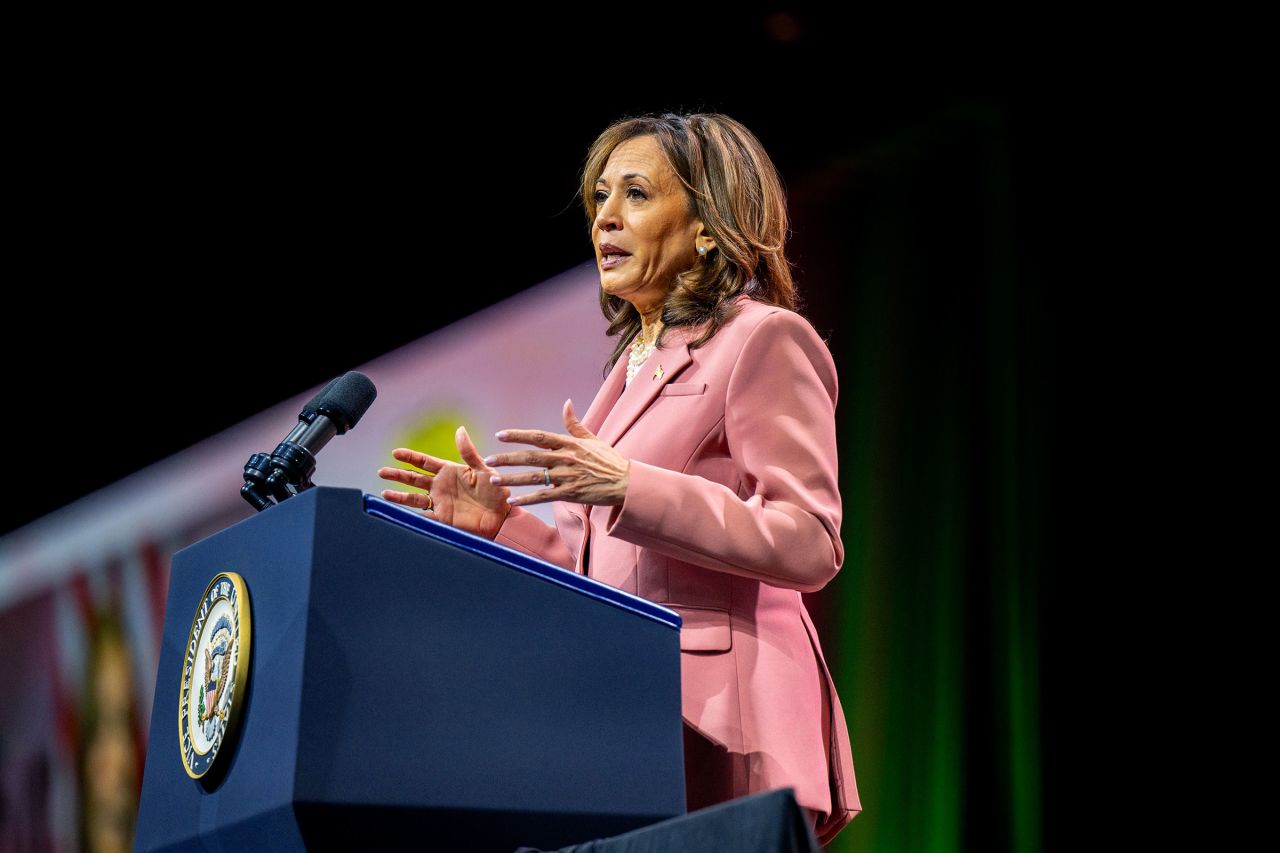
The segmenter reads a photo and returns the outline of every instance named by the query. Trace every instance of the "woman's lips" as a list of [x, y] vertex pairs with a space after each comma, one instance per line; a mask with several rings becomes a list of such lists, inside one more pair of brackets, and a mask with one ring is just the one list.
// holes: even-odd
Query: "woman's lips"
[[630, 255], [612, 255], [605, 257], [602, 263], [602, 269], [611, 269], [617, 266], [626, 260], [629, 259]]

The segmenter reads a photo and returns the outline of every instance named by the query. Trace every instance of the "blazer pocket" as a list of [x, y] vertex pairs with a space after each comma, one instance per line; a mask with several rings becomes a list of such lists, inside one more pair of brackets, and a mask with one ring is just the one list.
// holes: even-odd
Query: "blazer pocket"
[[660, 391], [660, 396], [675, 396], [703, 394], [707, 386], [705, 382], [688, 382], [686, 383], [669, 383], [663, 386]]
[[681, 651], [705, 652], [710, 651], [726, 651], [732, 648], [731, 618], [727, 611], [705, 608], [692, 608], [678, 605], [666, 604], [665, 606], [677, 611], [681, 617], [680, 644]]

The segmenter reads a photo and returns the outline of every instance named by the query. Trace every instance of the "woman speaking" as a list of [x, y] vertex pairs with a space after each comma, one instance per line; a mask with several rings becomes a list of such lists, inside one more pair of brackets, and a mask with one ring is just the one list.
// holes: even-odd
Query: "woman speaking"
[[[423, 471], [381, 467], [379, 477], [425, 490], [418, 494], [384, 489], [385, 499], [433, 512], [432, 517], [669, 607], [683, 618], [680, 640], [688, 808], [692, 810], [763, 790], [790, 786], [825, 844], [860, 811], [847, 725], [801, 593], [820, 590], [835, 576], [843, 561], [835, 420], [837, 373], [827, 346], [795, 308], [795, 289], [784, 250], [788, 221], [785, 196], [776, 169], [755, 135], [725, 114], [664, 115], [622, 119], [605, 130], [589, 149], [582, 176], [582, 196], [600, 275], [600, 305], [617, 342], [604, 383], [581, 420], [566, 400], [563, 433], [524, 429], [502, 429], [497, 440], [531, 446], [482, 458], [464, 427], [455, 436], [463, 465], [401, 447], [392, 456]], [[522, 507], [553, 500], [554, 528]], [[509, 487], [531, 485], [543, 488], [514, 498]], [[501, 472], [501, 466], [535, 466], [533, 472]]]

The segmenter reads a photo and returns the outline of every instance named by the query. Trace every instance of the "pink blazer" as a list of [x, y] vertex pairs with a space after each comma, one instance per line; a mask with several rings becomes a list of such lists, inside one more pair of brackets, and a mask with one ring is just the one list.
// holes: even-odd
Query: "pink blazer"
[[495, 541], [674, 609], [682, 616], [681, 645], [683, 716], [689, 726], [744, 758], [746, 794], [792, 786], [800, 805], [828, 815], [818, 826], [819, 841], [826, 843], [861, 810], [846, 722], [813, 625], [799, 593], [822, 589], [843, 564], [834, 413], [838, 378], [830, 352], [807, 320], [792, 311], [742, 296], [740, 313], [699, 350], [686, 348], [696, 331], [673, 327], [624, 391], [627, 357], [621, 356], [582, 419], [586, 427], [631, 460], [628, 490], [621, 506], [599, 506], [554, 502], [555, 528], [520, 507], [513, 508]]

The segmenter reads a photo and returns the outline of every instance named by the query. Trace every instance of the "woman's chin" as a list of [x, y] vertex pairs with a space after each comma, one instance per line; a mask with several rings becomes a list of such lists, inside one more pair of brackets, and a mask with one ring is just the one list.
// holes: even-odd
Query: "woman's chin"
[[608, 295], [622, 297], [632, 290], [627, 281], [611, 273], [611, 271], [606, 270], [601, 272], [600, 281], [602, 290]]

